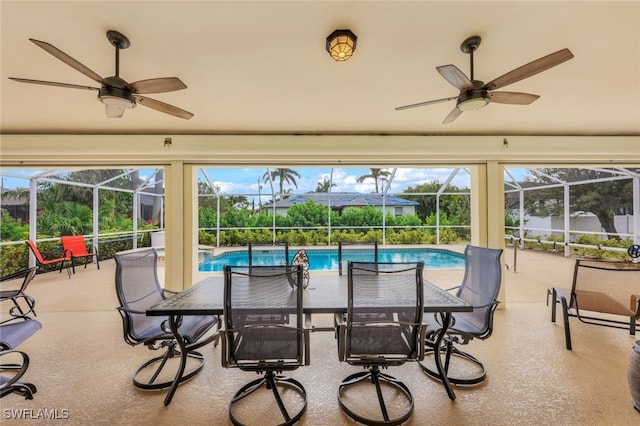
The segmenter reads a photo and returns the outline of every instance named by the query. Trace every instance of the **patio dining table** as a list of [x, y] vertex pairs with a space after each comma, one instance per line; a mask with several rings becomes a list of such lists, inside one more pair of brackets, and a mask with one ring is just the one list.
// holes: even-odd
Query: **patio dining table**
[[[183, 340], [177, 330], [182, 316], [189, 315], [222, 315], [224, 302], [224, 278], [220, 276], [206, 278], [206, 279], [150, 308], [146, 312], [146, 316], [168, 316], [171, 330], [175, 337], [180, 348], [181, 360], [179, 369], [164, 401], [165, 406], [170, 403], [180, 382], [186, 366], [189, 344]], [[348, 285], [346, 276], [332, 275], [318, 275], [313, 277], [311, 285], [303, 291], [303, 310], [306, 315], [325, 314], [346, 313], [348, 301]], [[442, 317], [442, 330], [447, 330], [451, 321], [451, 312], [468, 312], [473, 310], [472, 306], [452, 294], [429, 282], [424, 279], [424, 311], [430, 313], [440, 313]], [[455, 401], [455, 394], [444, 370], [440, 353], [436, 350], [435, 363], [438, 371], [444, 379], [442, 383], [450, 399]], [[311, 331], [333, 331], [333, 327], [312, 327]], [[435, 347], [439, 347], [446, 333], [441, 332], [438, 336]]]

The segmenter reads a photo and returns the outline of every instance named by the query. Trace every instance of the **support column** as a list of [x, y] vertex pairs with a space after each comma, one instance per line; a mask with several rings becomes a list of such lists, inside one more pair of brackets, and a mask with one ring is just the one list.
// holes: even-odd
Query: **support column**
[[[471, 168], [471, 244], [491, 248], [505, 248], [504, 235], [504, 166], [496, 161], [488, 161], [487, 163]], [[505, 274], [503, 272], [503, 281], [498, 298], [502, 302], [497, 308], [506, 308], [505, 278]], [[501, 262], [504, 266], [504, 253]]]
[[166, 174], [165, 187], [166, 216], [165, 245], [165, 288], [176, 291], [184, 290], [184, 272], [185, 268], [184, 257], [184, 209], [183, 190], [184, 184], [183, 167], [184, 165], [182, 161], [172, 161], [169, 166], [165, 169]]

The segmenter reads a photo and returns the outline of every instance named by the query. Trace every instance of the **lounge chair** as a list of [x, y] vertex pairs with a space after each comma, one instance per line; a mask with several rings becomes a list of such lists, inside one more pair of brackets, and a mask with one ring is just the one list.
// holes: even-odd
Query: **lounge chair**
[[71, 258], [72, 269], [75, 274], [75, 269], [76, 259], [84, 259], [84, 266], [86, 270], [86, 267], [89, 259], [95, 257], [95, 261], [98, 269], [100, 269], [98, 251], [95, 245], [90, 253], [87, 249], [87, 245], [84, 236], [80, 235], [75, 236], [62, 236], [61, 239], [62, 244], [65, 254]]
[[26, 240], [25, 242], [31, 250], [37, 261], [41, 266], [46, 266], [55, 265], [59, 263], [60, 265], [59, 271], [61, 272], [66, 263], [67, 266], [67, 272], [70, 279], [71, 275], [71, 271], [69, 269], [69, 265], [71, 262], [71, 257], [65, 253], [62, 257], [55, 258], [51, 259], [44, 259], [43, 255], [40, 252], [35, 242], [31, 240]]

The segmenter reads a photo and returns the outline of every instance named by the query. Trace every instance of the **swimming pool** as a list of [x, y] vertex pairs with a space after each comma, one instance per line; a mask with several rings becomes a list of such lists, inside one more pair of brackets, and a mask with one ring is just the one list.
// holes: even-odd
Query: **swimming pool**
[[[425, 262], [425, 268], [464, 268], [464, 255], [444, 249], [424, 248], [379, 248], [378, 262], [408, 262], [421, 260]], [[243, 266], [248, 266], [248, 250], [243, 250], [228, 252], [215, 256], [211, 253], [202, 253], [199, 260], [199, 272], [213, 272], [222, 271], [224, 265]], [[322, 270], [327, 271], [339, 269], [337, 248], [328, 249], [305, 249], [309, 258], [310, 270]], [[274, 249], [273, 251], [259, 251], [253, 253], [253, 265], [283, 264], [283, 250]], [[346, 264], [346, 260], [361, 261], [373, 261], [372, 250], [353, 249], [355, 250], [346, 250], [343, 260], [343, 269]], [[289, 249], [290, 262], [297, 250]]]

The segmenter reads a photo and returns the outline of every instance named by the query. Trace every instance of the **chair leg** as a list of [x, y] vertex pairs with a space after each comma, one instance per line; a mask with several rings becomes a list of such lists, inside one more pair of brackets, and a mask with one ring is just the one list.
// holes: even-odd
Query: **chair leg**
[[[398, 425], [404, 423], [411, 417], [414, 407], [414, 400], [409, 388], [402, 382], [395, 378], [380, 371], [378, 366], [372, 366], [368, 371], [356, 373], [345, 378], [338, 387], [338, 399], [341, 409], [350, 417], [357, 422], [369, 425]], [[349, 387], [366, 380], [369, 381], [375, 386], [382, 419], [373, 419], [357, 413], [348, 406], [343, 399], [343, 392]], [[409, 404], [409, 408], [399, 416], [394, 418], [390, 418], [383, 395], [381, 386], [381, 382], [385, 382], [399, 390], [404, 394]]]
[[[171, 345], [164, 354], [153, 358], [146, 362], [137, 369], [133, 376], [133, 382], [136, 387], [143, 390], [159, 390], [168, 388], [172, 386], [174, 379], [173, 373], [169, 380], [158, 382], [156, 381], [170, 359], [180, 356], [180, 352], [175, 349], [175, 345]], [[188, 374], [183, 374], [179, 383], [183, 383], [191, 379], [201, 371], [204, 365], [204, 358], [202, 354], [195, 351], [190, 351], [187, 356], [197, 361], [196, 366], [191, 369]], [[144, 380], [141, 373], [148, 372], [153, 368], [150, 378]], [[147, 373], [145, 377], [149, 375]]]
[[[461, 386], [471, 386], [479, 384], [485, 380], [486, 376], [486, 369], [481, 361], [472, 355], [457, 348], [452, 341], [448, 340], [440, 349], [441, 352], [445, 354], [444, 370], [450, 383]], [[452, 377], [449, 373], [449, 369], [451, 360], [453, 356], [472, 363], [478, 367], [480, 372], [470, 377]], [[442, 381], [443, 379], [442, 375], [437, 371], [426, 366], [424, 362], [420, 362], [420, 366], [424, 373], [435, 380]], [[431, 347], [425, 350], [425, 357], [429, 355], [437, 356], [435, 353], [435, 348]]]
[[[299, 421], [306, 410], [307, 404], [307, 396], [306, 391], [302, 384], [296, 380], [288, 377], [277, 375], [272, 371], [266, 371], [265, 376], [250, 382], [245, 385], [236, 392], [230, 402], [229, 407], [229, 416], [232, 423], [237, 426], [245, 426], [237, 418], [234, 414], [234, 405], [260, 388], [264, 385], [266, 388], [271, 390], [278, 406], [281, 414], [285, 421], [284, 423], [280, 423], [280, 426], [285, 426], [292, 425]], [[278, 389], [278, 385], [282, 386], [286, 386], [297, 392], [303, 399], [303, 405], [292, 415], [286, 407]]]

